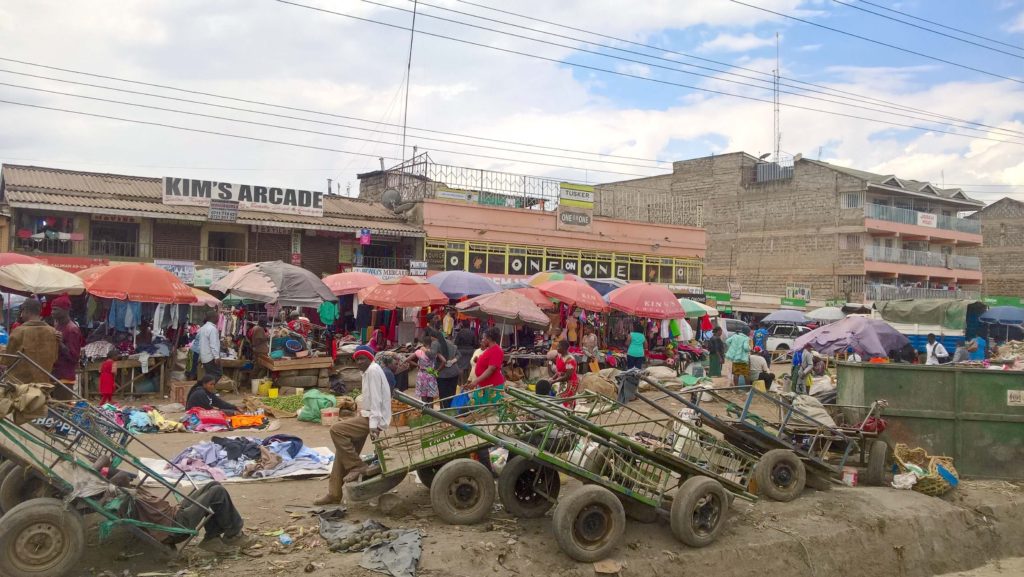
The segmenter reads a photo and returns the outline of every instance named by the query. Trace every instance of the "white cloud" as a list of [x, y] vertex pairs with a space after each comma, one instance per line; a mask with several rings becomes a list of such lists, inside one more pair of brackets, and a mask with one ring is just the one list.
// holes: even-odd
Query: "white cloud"
[[1019, 33], [1024, 32], [1024, 12], [1022, 12], [1009, 24], [1008, 29], [1010, 32]]
[[710, 40], [702, 43], [697, 49], [704, 52], [742, 52], [775, 45], [775, 37], [761, 37], [751, 33], [736, 35], [723, 33]]
[[805, 45], [802, 45], [796, 49], [802, 52], [809, 52], [818, 51], [822, 46], [822, 44], [809, 44]]
[[614, 69], [618, 72], [631, 75], [645, 77], [649, 77], [652, 69], [648, 66], [643, 64], [630, 62], [625, 62], [616, 64]]

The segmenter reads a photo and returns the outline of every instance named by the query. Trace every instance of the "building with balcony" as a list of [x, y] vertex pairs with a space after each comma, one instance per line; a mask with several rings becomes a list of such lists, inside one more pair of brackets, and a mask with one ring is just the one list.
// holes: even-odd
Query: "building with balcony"
[[[239, 264], [272, 260], [292, 261], [322, 276], [355, 266], [408, 269], [410, 258], [422, 251], [422, 229], [376, 203], [323, 194], [317, 216], [269, 207], [231, 210], [226, 216], [207, 206], [168, 203], [165, 179], [89, 172], [7, 164], [0, 173], [0, 209], [10, 217], [6, 237], [10, 250], [30, 254], [67, 270], [77, 270], [100, 264], [123, 262], [153, 262], [183, 274], [188, 285], [205, 286]], [[296, 192], [292, 189], [251, 187], [265, 191]], [[365, 241], [358, 240], [363, 230], [370, 233]]]
[[[672, 176], [652, 180], [683, 204], [697, 202], [707, 236], [704, 275], [704, 288], [733, 294], [733, 309], [743, 311], [744, 294], [760, 304], [750, 312], [762, 312], [766, 299], [796, 307], [836, 300], [856, 302], [900, 298], [941, 297], [978, 298], [983, 276], [978, 251], [983, 242], [980, 222], [962, 217], [981, 208], [984, 203], [966, 196], [961, 189], [945, 189], [931, 183], [853, 169], [800, 157], [771, 163], [742, 152], [675, 162]], [[598, 190], [628, 186], [633, 180], [598, 186]]]
[[397, 203], [399, 210], [407, 209], [411, 221], [421, 225], [426, 235], [423, 256], [430, 272], [462, 270], [488, 275], [501, 282], [512, 282], [541, 271], [557, 269], [588, 278], [614, 278], [665, 284], [682, 294], [694, 294], [702, 285], [702, 259], [706, 242], [704, 230], [699, 227], [698, 203], [682, 201], [647, 186], [622, 186], [604, 195], [590, 186], [551, 179], [436, 164], [425, 153], [401, 165], [389, 169], [360, 174], [360, 199]]

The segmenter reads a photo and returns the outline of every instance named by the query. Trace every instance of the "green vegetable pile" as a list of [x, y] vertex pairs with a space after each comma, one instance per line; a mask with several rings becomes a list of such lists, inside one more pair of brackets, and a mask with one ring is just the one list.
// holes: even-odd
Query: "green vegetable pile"
[[271, 408], [292, 413], [296, 413], [303, 407], [303, 399], [302, 395], [293, 395], [274, 398], [261, 398], [260, 401], [265, 405]]

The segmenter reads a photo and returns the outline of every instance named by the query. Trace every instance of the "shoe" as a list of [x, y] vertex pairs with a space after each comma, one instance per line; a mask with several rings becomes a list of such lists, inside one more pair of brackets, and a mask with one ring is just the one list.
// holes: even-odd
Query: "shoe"
[[329, 495], [316, 499], [313, 503], [314, 506], [318, 506], [337, 505], [342, 502], [342, 498]]
[[228, 554], [237, 553], [237, 549], [228, 545], [219, 537], [212, 538], [203, 540], [198, 546], [201, 549], [208, 552], [218, 554]]
[[364, 465], [355, 468], [350, 471], [346, 475], [343, 480], [346, 483], [354, 482], [359, 480], [363, 476], [369, 472], [369, 468]]
[[221, 537], [224, 544], [230, 547], [241, 549], [246, 549], [256, 544], [257, 540], [255, 538], [245, 535], [242, 531], [240, 533], [232, 537]]

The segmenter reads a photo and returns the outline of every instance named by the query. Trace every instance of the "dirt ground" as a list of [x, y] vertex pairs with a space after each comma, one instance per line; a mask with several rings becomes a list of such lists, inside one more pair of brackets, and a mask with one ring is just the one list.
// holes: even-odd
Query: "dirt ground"
[[[1024, 486], [1005, 482], [968, 480], [956, 491], [941, 499], [893, 489], [837, 486], [825, 492], [807, 489], [800, 498], [787, 504], [763, 500], [750, 504], [736, 500], [725, 530], [715, 543], [703, 549], [689, 549], [674, 539], [665, 518], [653, 524], [628, 523], [624, 543], [612, 557], [621, 565], [620, 575], [713, 575], [720, 577], [781, 574], [790, 577], [930, 577], [943, 574], [982, 577], [1024, 574], [1020, 559], [1003, 561], [971, 571], [997, 559], [1024, 556]], [[307, 512], [313, 499], [325, 493], [327, 480], [293, 480], [226, 485], [246, 521], [247, 532], [257, 537], [260, 545], [246, 555], [218, 558], [199, 555], [193, 546], [171, 563], [159, 560], [135, 540], [116, 539], [89, 551], [83, 563], [83, 577], [110, 571], [117, 577], [152, 572], [162, 575], [241, 577], [303, 574], [320, 575], [377, 575], [358, 566], [362, 554], [331, 553], [316, 533], [317, 521]], [[377, 502], [347, 504], [349, 520], [375, 519], [392, 528], [419, 528], [424, 535], [419, 574], [458, 577], [548, 574], [571, 577], [595, 575], [594, 566], [572, 561], [560, 551], [553, 538], [550, 516], [532, 520], [515, 519], [499, 509], [484, 524], [468, 527], [446, 526], [434, 518], [427, 490], [411, 476], [384, 500], [387, 514]], [[296, 434], [310, 446], [330, 446], [327, 427], [284, 418], [278, 431], [250, 435], [260, 437], [276, 433]], [[208, 438], [212, 434], [155, 434], [141, 439], [168, 458], [187, 446]], [[285, 529], [297, 540], [293, 546], [281, 547], [270, 533]], [[579, 485], [568, 478], [563, 485], [563, 495]]]
[[993, 562], [973, 570], [953, 573], [948, 574], [941, 577], [1007, 577], [1024, 575], [1024, 558], [1018, 557], [1005, 559]]

